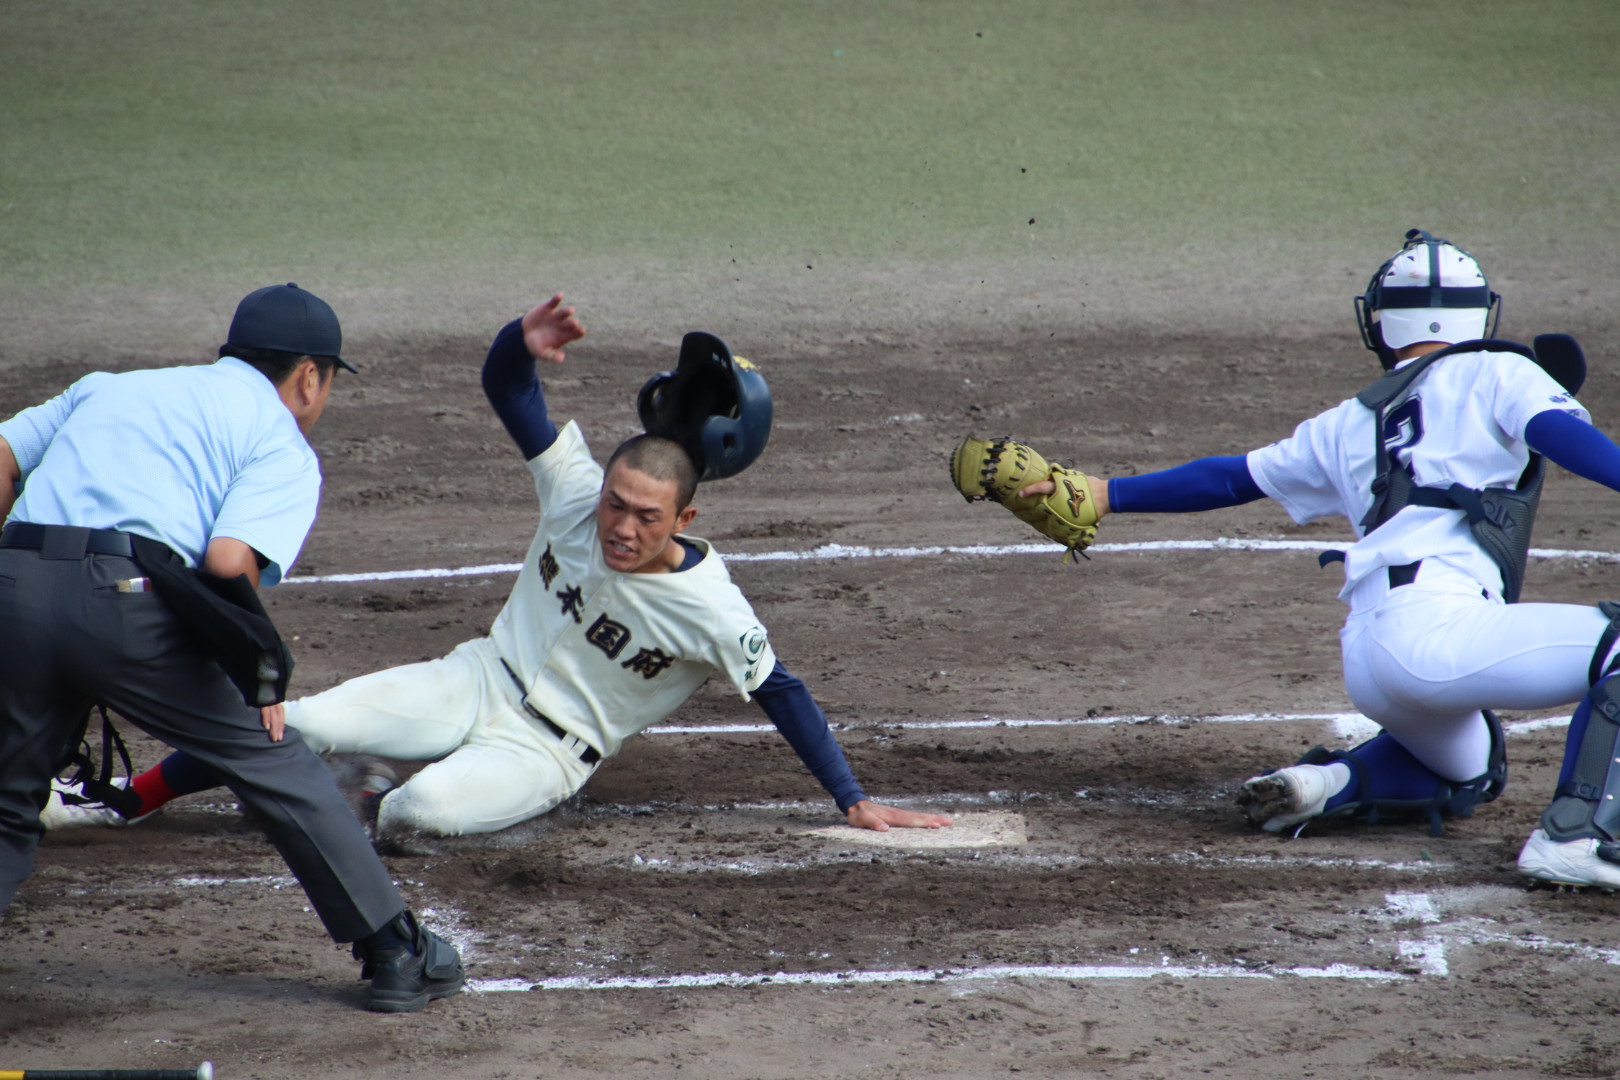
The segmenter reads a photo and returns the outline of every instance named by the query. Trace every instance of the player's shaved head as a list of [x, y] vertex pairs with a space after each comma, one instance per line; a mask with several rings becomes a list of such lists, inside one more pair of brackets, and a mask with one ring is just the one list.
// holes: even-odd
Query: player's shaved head
[[697, 470], [686, 451], [677, 442], [657, 436], [643, 434], [631, 438], [620, 444], [609, 459], [606, 471], [611, 472], [615, 465], [620, 463], [655, 479], [675, 483], [676, 512], [684, 509], [692, 502], [698, 482]]

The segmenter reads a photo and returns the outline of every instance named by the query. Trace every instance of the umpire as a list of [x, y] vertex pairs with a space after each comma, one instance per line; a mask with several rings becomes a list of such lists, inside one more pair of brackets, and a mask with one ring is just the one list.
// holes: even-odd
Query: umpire
[[298, 553], [316, 514], [321, 480], [318, 462], [304, 437], [326, 407], [340, 360], [341, 331], [331, 307], [290, 283], [259, 289], [241, 300], [216, 364], [86, 375], [60, 396], [0, 423], [0, 670], [0, 913], [30, 874], [50, 779], [71, 758], [93, 705], [109, 706], [153, 736], [211, 765], [264, 827], [335, 941], [354, 942], [374, 1011], [406, 1012], [458, 991], [464, 981], [459, 955], [410, 913], [326, 768], [293, 730], [272, 742], [291, 661], [260, 671], [274, 689], [227, 675], [211, 632], [200, 630], [191, 613], [197, 596], [236, 593], [247, 609], [258, 607], [252, 587], [277, 584]]

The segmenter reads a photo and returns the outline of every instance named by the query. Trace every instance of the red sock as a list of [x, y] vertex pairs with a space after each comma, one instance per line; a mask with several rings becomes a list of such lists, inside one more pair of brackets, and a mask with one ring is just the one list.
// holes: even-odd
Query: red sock
[[140, 798], [141, 805], [130, 817], [141, 816], [155, 811], [180, 794], [172, 790], [163, 778], [161, 765], [152, 768], [132, 779], [129, 789]]

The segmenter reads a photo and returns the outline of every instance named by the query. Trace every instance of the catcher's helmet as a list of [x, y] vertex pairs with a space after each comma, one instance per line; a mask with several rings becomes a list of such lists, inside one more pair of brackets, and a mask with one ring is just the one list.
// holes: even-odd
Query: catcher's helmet
[[702, 482], [737, 475], [759, 457], [769, 437], [772, 420], [772, 397], [762, 374], [749, 360], [735, 356], [719, 336], [694, 330], [684, 336], [676, 370], [656, 374], [642, 387], [637, 400], [638, 415], [647, 433], [679, 442], [692, 458]]
[[1381, 265], [1370, 280], [1364, 294], [1354, 299], [1359, 324], [1365, 346], [1377, 353], [1385, 369], [1394, 367], [1396, 350], [1417, 342], [1438, 341], [1450, 344], [1491, 337], [1500, 313], [1500, 297], [1491, 291], [1475, 258], [1465, 250], [1418, 229], [1408, 230], [1403, 248]]

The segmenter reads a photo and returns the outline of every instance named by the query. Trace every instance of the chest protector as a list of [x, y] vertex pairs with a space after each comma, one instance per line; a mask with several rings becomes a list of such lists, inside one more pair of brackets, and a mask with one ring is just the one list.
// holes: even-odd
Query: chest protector
[[1454, 344], [1422, 356], [1399, 370], [1388, 372], [1356, 395], [1358, 402], [1374, 411], [1375, 473], [1371, 488], [1374, 501], [1360, 524], [1368, 534], [1384, 524], [1403, 508], [1411, 505], [1463, 510], [1475, 540], [1501, 571], [1504, 601], [1517, 602], [1523, 585], [1531, 533], [1545, 475], [1545, 459], [1534, 451], [1514, 488], [1473, 489], [1457, 483], [1446, 487], [1417, 485], [1410, 468], [1395, 461], [1384, 441], [1385, 410], [1436, 362], [1454, 354], [1486, 351], [1516, 353], [1537, 362], [1574, 394], [1584, 377], [1584, 361], [1577, 374], [1517, 343], [1493, 339], [1481, 339]]

